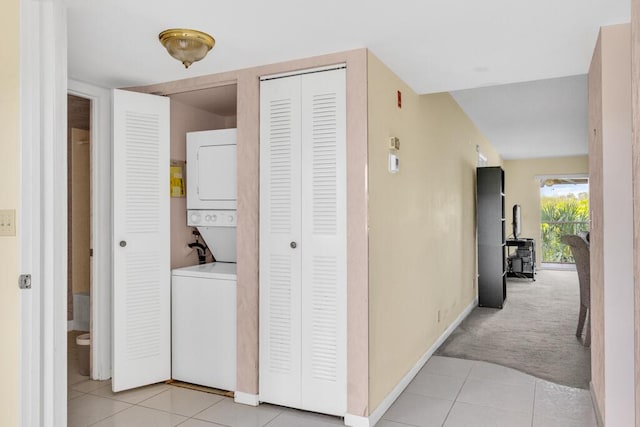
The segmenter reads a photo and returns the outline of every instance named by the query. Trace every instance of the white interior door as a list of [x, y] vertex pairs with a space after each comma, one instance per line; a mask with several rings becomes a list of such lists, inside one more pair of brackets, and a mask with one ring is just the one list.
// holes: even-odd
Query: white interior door
[[290, 78], [261, 81], [260, 98], [260, 309], [260, 341], [259, 374], [260, 400], [291, 407], [300, 407], [301, 337], [301, 299], [300, 217], [301, 189], [300, 185], [301, 129], [300, 76]]
[[335, 70], [261, 81], [261, 101], [260, 262], [260, 401], [342, 416], [346, 413], [347, 390], [346, 361], [346, 73], [344, 69]]
[[339, 415], [346, 414], [347, 389], [346, 354], [347, 326], [346, 255], [346, 69], [302, 75], [302, 204], [302, 289], [302, 356], [301, 385], [302, 409]]
[[115, 392], [167, 380], [170, 376], [170, 299], [169, 172], [169, 98], [125, 91], [113, 90], [113, 317], [113, 363], [112, 386]]

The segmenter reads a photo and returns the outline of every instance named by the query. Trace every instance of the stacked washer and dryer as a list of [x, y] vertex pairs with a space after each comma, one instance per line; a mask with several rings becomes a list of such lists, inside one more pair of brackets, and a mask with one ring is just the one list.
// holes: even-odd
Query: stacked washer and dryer
[[172, 379], [225, 390], [236, 391], [236, 215], [237, 202], [236, 173], [237, 168], [236, 129], [218, 130], [187, 133], [187, 224], [197, 228], [215, 258], [215, 262], [176, 269], [172, 270]]

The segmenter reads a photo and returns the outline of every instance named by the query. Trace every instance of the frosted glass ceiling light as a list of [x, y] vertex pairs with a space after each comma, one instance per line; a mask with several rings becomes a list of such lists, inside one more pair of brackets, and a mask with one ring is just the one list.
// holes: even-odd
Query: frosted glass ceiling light
[[213, 37], [203, 32], [189, 29], [169, 29], [159, 33], [159, 39], [162, 44], [167, 50], [171, 56], [180, 61], [188, 68], [191, 64], [204, 58], [209, 51], [215, 46], [215, 41]]

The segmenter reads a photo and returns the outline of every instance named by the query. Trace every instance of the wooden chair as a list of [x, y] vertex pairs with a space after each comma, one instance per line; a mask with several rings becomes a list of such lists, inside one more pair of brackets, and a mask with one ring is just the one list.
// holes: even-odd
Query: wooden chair
[[580, 294], [580, 309], [576, 336], [581, 338], [587, 316], [588, 314], [587, 328], [583, 344], [588, 347], [591, 339], [590, 335], [591, 331], [590, 326], [591, 315], [590, 310], [590, 254], [589, 245], [584, 237], [576, 235], [566, 235], [561, 237], [561, 241], [569, 246], [574, 257], [579, 280]]

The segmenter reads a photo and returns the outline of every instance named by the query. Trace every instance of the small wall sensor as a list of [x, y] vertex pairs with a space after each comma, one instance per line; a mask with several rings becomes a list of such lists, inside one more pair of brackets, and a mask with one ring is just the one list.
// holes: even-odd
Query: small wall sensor
[[400, 148], [400, 141], [398, 137], [389, 137], [388, 142], [388, 148], [392, 150], [399, 150]]
[[389, 152], [388, 165], [388, 169], [390, 173], [394, 174], [399, 172], [399, 156], [393, 152]]

